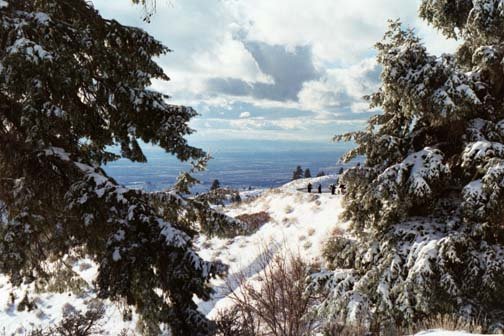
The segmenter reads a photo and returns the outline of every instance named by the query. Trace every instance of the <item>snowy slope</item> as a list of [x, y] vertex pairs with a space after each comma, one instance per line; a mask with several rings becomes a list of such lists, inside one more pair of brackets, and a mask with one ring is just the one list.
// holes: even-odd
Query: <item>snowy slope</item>
[[[338, 218], [341, 209], [339, 196], [330, 195], [326, 187], [335, 180], [332, 176], [295, 181], [277, 189], [244, 191], [242, 195], [243, 203], [222, 208], [224, 212], [232, 216], [263, 211], [268, 212], [272, 220], [263, 226], [254, 235], [237, 237], [233, 239], [224, 239], [200, 237], [196, 242], [201, 256], [210, 259], [219, 258], [230, 265], [230, 274], [244, 269], [253, 276], [258, 270], [255, 261], [263, 247], [275, 249], [280, 245], [299, 252], [310, 261], [319, 258], [322, 242], [335, 227], [343, 227]], [[74, 264], [73, 268], [91, 287], [80, 295], [69, 293], [51, 293], [30, 295], [30, 299], [35, 299], [37, 309], [30, 311], [17, 311], [18, 305], [28, 287], [14, 290], [5, 277], [0, 276], [0, 335], [20, 335], [39, 327], [54, 325], [62, 318], [63, 310], [73, 307], [78, 310], [85, 311], [87, 302], [96, 296], [91, 285], [98, 269], [88, 260], [82, 260]], [[123, 321], [120, 309], [108, 301], [106, 316], [103, 322], [104, 335], [116, 335], [123, 329], [133, 332], [137, 319], [134, 314], [132, 321]], [[200, 310], [211, 316], [220, 308], [226, 305], [225, 296], [227, 292], [226, 279], [214, 280], [217, 291], [212, 301], [200, 303]], [[321, 182], [325, 190], [323, 194], [310, 194], [295, 189], [305, 188], [308, 180], [316, 187]], [[15, 293], [15, 303], [11, 303], [11, 292]], [[92, 267], [81, 267], [81, 264], [87, 264]]]
[[[219, 208], [225, 213], [233, 217], [243, 214], [251, 214], [266, 211], [272, 219], [251, 236], [239, 236], [232, 239], [208, 238], [202, 235], [195, 242], [201, 256], [206, 259], [219, 259], [230, 266], [229, 279], [217, 279], [212, 282], [216, 291], [211, 301], [198, 303], [200, 310], [211, 318], [230, 303], [228, 296], [233, 285], [232, 279], [234, 274], [241, 272], [253, 280], [255, 275], [261, 270], [259, 260], [261, 251], [266, 249], [278, 253], [282, 250], [289, 250], [299, 254], [309, 262], [321, 262], [321, 249], [324, 242], [335, 229], [342, 232], [347, 229], [347, 223], [343, 223], [338, 219], [342, 209], [340, 195], [330, 195], [328, 185], [336, 182], [335, 176], [297, 180], [275, 189], [245, 191], [241, 193], [243, 202]], [[13, 290], [5, 277], [0, 277], [0, 335], [22, 335], [36, 327], [53, 325], [61, 319], [63, 310], [71, 306], [76, 309], [85, 311], [86, 303], [96, 295], [91, 287], [98, 268], [88, 260], [81, 260], [74, 264], [74, 268], [90, 286], [90, 289], [77, 296], [71, 293], [52, 293], [35, 295], [37, 308], [31, 312], [17, 311], [17, 307], [27, 288]], [[106, 305], [107, 311], [103, 323], [104, 335], [116, 335], [123, 329], [129, 330], [133, 335], [137, 318], [134, 314], [132, 321], [123, 321], [120, 309], [108, 301]], [[462, 332], [451, 332], [439, 330], [432, 330], [416, 334], [423, 336], [465, 336], [470, 335]], [[320, 182], [323, 188], [323, 194], [305, 192], [307, 183], [311, 182], [315, 190]], [[16, 295], [15, 305], [10, 303], [10, 292]], [[83, 263], [93, 267], [82, 267]]]
[[[341, 205], [341, 196], [329, 194], [328, 186], [336, 181], [334, 176], [297, 180], [275, 189], [265, 190], [252, 201], [239, 203], [222, 209], [226, 214], [235, 217], [242, 214], [251, 214], [266, 211], [271, 218], [270, 222], [266, 223], [255, 233], [249, 236], [240, 236], [233, 239], [226, 239], [201, 237], [196, 243], [200, 248], [199, 254], [204, 258], [213, 259], [219, 259], [230, 266], [230, 275], [231, 283], [235, 273], [245, 273], [252, 279], [260, 270], [260, 253], [266, 249], [277, 253], [282, 249], [298, 253], [309, 262], [315, 262], [320, 261], [321, 249], [324, 242], [334, 229], [345, 230], [346, 225], [338, 220], [342, 210]], [[212, 301], [199, 303], [201, 311], [212, 317], [220, 310], [229, 305], [229, 301], [226, 297], [229, 293], [229, 282], [224, 279], [219, 279], [214, 281], [216, 292]], [[307, 182], [311, 182], [315, 190], [320, 182], [323, 188], [323, 194], [306, 192]]]

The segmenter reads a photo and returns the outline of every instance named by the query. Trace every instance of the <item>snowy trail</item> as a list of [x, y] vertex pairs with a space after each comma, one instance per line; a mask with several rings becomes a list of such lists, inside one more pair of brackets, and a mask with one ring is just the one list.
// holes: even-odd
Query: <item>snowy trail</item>
[[255, 199], [226, 207], [221, 210], [227, 214], [233, 217], [243, 214], [251, 214], [266, 211], [272, 219], [251, 236], [240, 236], [233, 239], [225, 239], [200, 237], [196, 243], [200, 249], [199, 253], [203, 258], [214, 259], [219, 259], [230, 266], [229, 276], [225, 279], [218, 279], [213, 282], [216, 292], [211, 300], [207, 302], [199, 302], [199, 309], [210, 318], [229, 305], [230, 301], [227, 297], [231, 291], [236, 289], [236, 274], [245, 274], [247, 278], [253, 281], [255, 275], [262, 270], [261, 254], [266, 248], [275, 254], [286, 250], [297, 253], [310, 263], [320, 263], [321, 250], [324, 242], [336, 228], [342, 231], [346, 230], [346, 224], [340, 222], [339, 218], [342, 210], [341, 205], [341, 196], [325, 192], [321, 194], [304, 192], [306, 186], [309, 181], [314, 185], [322, 184], [325, 188], [336, 181], [336, 176], [326, 176], [324, 177], [298, 180], [275, 189], [265, 190]]

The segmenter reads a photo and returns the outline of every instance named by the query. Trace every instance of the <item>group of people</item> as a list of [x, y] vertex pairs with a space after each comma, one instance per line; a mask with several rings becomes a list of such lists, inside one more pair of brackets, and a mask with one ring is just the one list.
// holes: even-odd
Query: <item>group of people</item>
[[[328, 186], [330, 190], [332, 195], [335, 195], [337, 190], [338, 190], [338, 194], [344, 194], [346, 190], [346, 188], [344, 184], [340, 184], [338, 188], [335, 183]], [[311, 193], [313, 188], [313, 185], [310, 183], [308, 183], [307, 188], [308, 193]], [[317, 191], [318, 189], [318, 193], [322, 193], [322, 185], [320, 184], [318, 184]]]

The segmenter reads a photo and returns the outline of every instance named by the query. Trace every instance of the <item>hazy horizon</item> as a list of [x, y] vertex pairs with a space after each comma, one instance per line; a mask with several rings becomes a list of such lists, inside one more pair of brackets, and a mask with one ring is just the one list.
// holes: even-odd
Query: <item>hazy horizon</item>
[[[300, 165], [304, 169], [310, 169], [313, 176], [322, 171], [327, 174], [336, 173], [342, 167], [348, 167], [355, 163], [343, 164], [339, 162], [339, 158], [349, 149], [350, 144], [336, 144], [332, 147], [326, 144], [304, 143], [294, 147], [292, 142], [278, 142], [263, 140], [249, 143], [241, 142], [216, 141], [211, 143], [213, 150], [201, 146], [212, 156], [206, 171], [194, 175], [202, 183], [193, 188], [194, 193], [208, 190], [214, 179], [220, 180], [222, 186], [238, 189], [249, 188], [264, 188], [277, 187], [289, 181], [296, 166]], [[181, 171], [187, 171], [191, 168], [189, 163], [182, 163], [159, 147], [142, 144], [148, 163], [134, 163], [126, 159], [110, 163], [103, 168], [120, 183], [132, 188], [139, 188], [149, 191], [162, 190], [172, 186]]]

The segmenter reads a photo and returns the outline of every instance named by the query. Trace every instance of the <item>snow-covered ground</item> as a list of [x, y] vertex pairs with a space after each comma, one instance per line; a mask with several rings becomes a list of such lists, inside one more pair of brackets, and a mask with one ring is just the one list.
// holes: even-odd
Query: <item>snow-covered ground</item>
[[[234, 287], [233, 281], [237, 274], [245, 274], [252, 279], [260, 270], [263, 265], [261, 253], [267, 250], [278, 254], [282, 250], [298, 253], [309, 262], [320, 262], [321, 250], [324, 242], [334, 229], [344, 230], [347, 226], [339, 221], [339, 216], [342, 210], [341, 205], [341, 195], [331, 195], [328, 189], [329, 185], [336, 182], [334, 175], [324, 177], [298, 180], [275, 189], [264, 190], [260, 193], [255, 192], [254, 198], [250, 201], [246, 201], [222, 208], [223, 212], [233, 217], [245, 214], [252, 214], [260, 212], [267, 212], [272, 219], [251, 236], [239, 236], [232, 239], [208, 238], [203, 236], [195, 242], [200, 249], [198, 254], [207, 259], [219, 259], [230, 266], [228, 279], [216, 279], [213, 284], [216, 290], [213, 300], [199, 303], [200, 310], [211, 317], [230, 303], [227, 296]], [[315, 190], [320, 182], [323, 189], [323, 194], [306, 192], [306, 186], [310, 180]]]
[[462, 331], [451, 331], [441, 330], [435, 329], [437, 330], [429, 330], [418, 333], [414, 336], [479, 336], [477, 335], [483, 336], [480, 334], [473, 334]]
[[[212, 319], [218, 311], [230, 304], [229, 293], [234, 287], [233, 278], [235, 274], [244, 274], [252, 281], [257, 273], [261, 271], [261, 252], [268, 250], [272, 253], [278, 253], [285, 250], [300, 254], [306, 261], [316, 263], [321, 261], [321, 249], [325, 240], [336, 230], [342, 232], [347, 229], [347, 224], [340, 221], [339, 216], [342, 210], [340, 195], [330, 195], [329, 185], [336, 182], [336, 176], [325, 176], [320, 178], [302, 179], [289, 183], [279, 188], [247, 191], [241, 192], [242, 202], [228, 205], [220, 208], [224, 213], [234, 217], [244, 214], [252, 214], [260, 212], [267, 212], [271, 219], [257, 230], [254, 234], [227, 239], [200, 237], [195, 241], [196, 247], [203, 258], [210, 259], [219, 259], [230, 266], [228, 279], [217, 279], [212, 282], [216, 292], [211, 301], [205, 302], [198, 302], [200, 310]], [[90, 285], [90, 289], [79, 295], [68, 293], [59, 293], [37, 294], [35, 302], [37, 306], [33, 311], [18, 311], [17, 307], [27, 288], [13, 290], [5, 277], [0, 277], [0, 335], [22, 335], [36, 327], [53, 325], [61, 319], [63, 310], [72, 308], [85, 311], [86, 303], [95, 297], [91, 286], [97, 269], [87, 260], [82, 260], [74, 264], [73, 270], [79, 273], [86, 282]], [[134, 334], [136, 319], [134, 314], [132, 321], [123, 321], [121, 310], [112, 303], [106, 302], [106, 316], [103, 322], [104, 335], [117, 335], [124, 328]], [[435, 330], [416, 334], [424, 336], [464, 336], [469, 335], [462, 332], [451, 332]], [[320, 183], [324, 189], [322, 194], [305, 192], [308, 182], [312, 183], [314, 191]], [[11, 291], [16, 296], [15, 304], [11, 303]]]
[[[35, 302], [36, 308], [31, 311], [24, 310], [18, 311], [19, 304], [24, 296], [26, 291], [33, 293], [33, 285], [14, 289], [5, 276], [0, 276], [0, 335], [25, 335], [35, 329], [43, 327], [54, 326], [62, 317], [65, 310], [76, 310], [85, 312], [88, 303], [96, 297], [95, 293], [92, 288], [92, 283], [97, 271], [97, 267], [87, 260], [81, 260], [74, 264], [73, 270], [79, 274], [89, 284], [89, 288], [82, 293], [76, 294], [70, 292], [30, 294], [29, 298]], [[106, 314], [103, 320], [103, 328], [106, 332], [105, 335], [118, 335], [123, 329], [134, 331], [137, 319], [134, 314], [132, 321], [123, 321], [122, 312], [116, 305], [109, 301], [105, 301]], [[15, 299], [13, 305], [11, 292]]]

